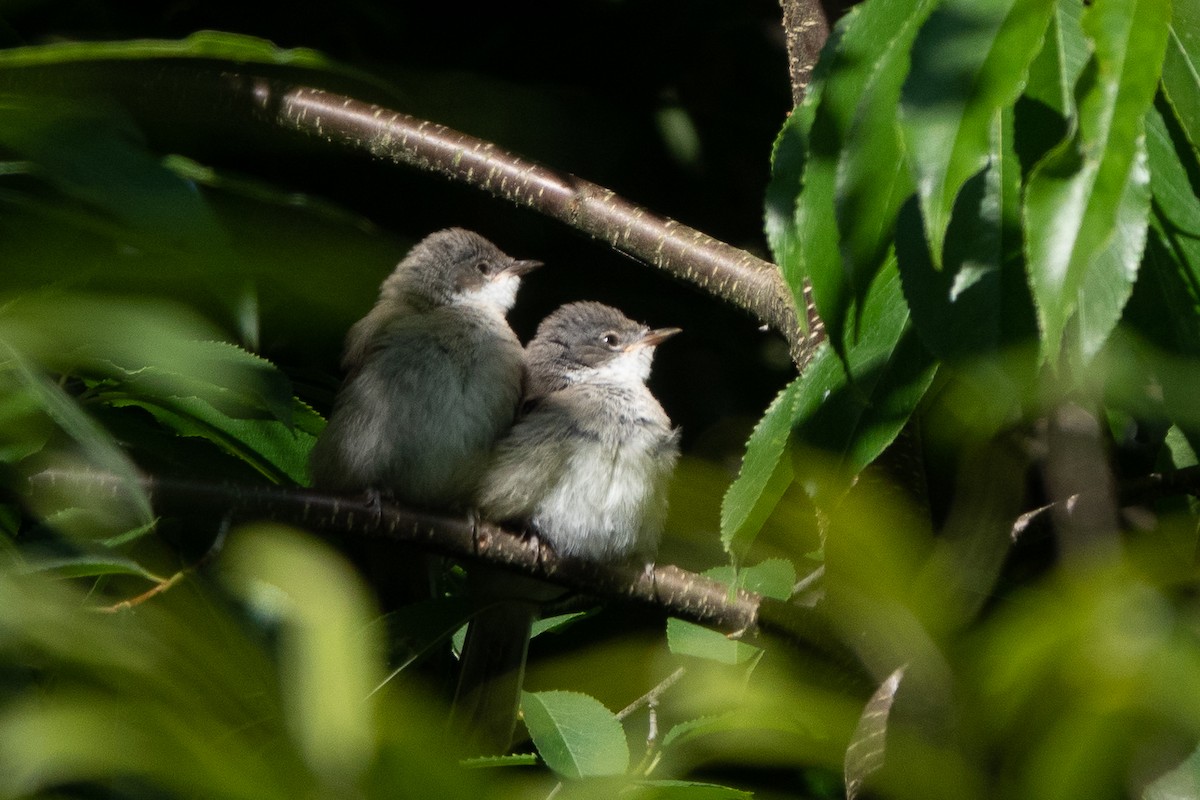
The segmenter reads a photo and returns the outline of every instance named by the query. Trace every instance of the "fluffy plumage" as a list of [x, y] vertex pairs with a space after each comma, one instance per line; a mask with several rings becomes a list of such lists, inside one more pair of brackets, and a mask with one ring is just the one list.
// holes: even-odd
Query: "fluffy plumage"
[[521, 277], [539, 263], [512, 259], [479, 234], [453, 227], [433, 234], [418, 242], [383, 283], [375, 307], [349, 331], [343, 363], [348, 375], [337, 397], [327, 426], [313, 450], [310, 462], [314, 486], [343, 490], [376, 489], [409, 504], [441, 509], [466, 507], [473, 495], [495, 439], [511, 425], [521, 395], [524, 369], [522, 347], [504, 317], [513, 304]]

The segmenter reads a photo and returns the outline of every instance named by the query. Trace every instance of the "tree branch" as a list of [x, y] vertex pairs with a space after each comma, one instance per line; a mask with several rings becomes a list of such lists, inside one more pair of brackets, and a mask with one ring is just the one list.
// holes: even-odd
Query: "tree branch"
[[194, 60], [124, 64], [80, 62], [66, 66], [4, 70], [0, 77], [0, 90], [27, 91], [29, 86], [75, 95], [80, 84], [96, 95], [113, 93], [139, 118], [159, 122], [165, 113], [171, 123], [193, 134], [199, 125], [219, 136], [240, 136], [250, 141], [255, 130], [244, 122], [311, 137], [397, 163], [436, 173], [545, 214], [743, 309], [787, 338], [793, 360], [801, 370], [807, 364], [822, 334], [813, 310], [807, 326], [800, 325], [793, 296], [775, 265], [635, 204], [592, 182], [524, 159], [491, 143], [433, 122], [321, 88], [302, 85], [265, 67], [257, 74], [229, 70], [229, 63]]
[[[538, 164], [470, 135], [396, 111], [316, 88], [290, 85], [261, 77], [229, 74], [225, 76], [236, 91], [251, 94], [267, 121], [331, 142], [367, 152], [375, 157], [438, 173], [455, 181], [471, 185], [507, 201], [545, 214], [746, 310], [787, 338], [796, 365], [806, 364], [815, 345], [798, 322], [794, 300], [777, 267], [703, 233], [637, 205], [596, 184]], [[810, 323], [809, 331], [820, 327]]]
[[830, 24], [825, 10], [819, 0], [780, 0], [783, 13], [783, 25], [785, 36], [794, 105], [798, 106], [804, 99], [817, 60], [830, 32]]
[[[157, 511], [167, 515], [224, 512], [243, 522], [266, 519], [341, 537], [377, 537], [407, 543], [428, 552], [466, 561], [481, 561], [602, 598], [629, 601], [739, 637], [769, 634], [784, 637], [801, 649], [861, 678], [859, 661], [840, 643], [819, 612], [742, 590], [731, 594], [727, 585], [668, 564], [650, 569], [634, 563], [608, 564], [557, 556], [548, 545], [467, 516], [455, 517], [413, 510], [389, 502], [373, 503], [364, 495], [332, 494], [305, 489], [145, 477], [141, 480]], [[30, 489], [37, 494], [65, 494], [77, 503], [88, 497], [111, 496], [124, 486], [121, 477], [102, 472], [51, 469], [30, 477]]]

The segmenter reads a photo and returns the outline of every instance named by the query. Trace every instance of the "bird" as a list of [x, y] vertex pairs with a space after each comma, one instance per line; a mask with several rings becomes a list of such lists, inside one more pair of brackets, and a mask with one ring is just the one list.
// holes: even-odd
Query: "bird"
[[443, 511], [467, 509], [475, 494], [494, 443], [511, 426], [521, 398], [525, 371], [522, 345], [506, 319], [523, 276], [542, 265], [540, 261], [511, 258], [478, 233], [460, 228], [450, 228], [432, 233], [416, 244], [383, 282], [375, 305], [348, 332], [342, 366], [346, 373], [327, 424], [310, 453], [311, 480], [315, 487], [345, 491], [374, 491], [412, 506]]
[[[511, 430], [498, 441], [473, 503], [483, 518], [516, 525], [552, 547], [558, 555], [611, 563], [639, 560], [648, 565], [656, 552], [667, 511], [667, 486], [679, 456], [679, 431], [646, 385], [656, 347], [681, 329], [648, 327], [630, 319], [617, 309], [591, 300], [565, 304], [546, 317], [525, 349], [527, 382], [521, 410]], [[492, 601], [470, 622], [464, 646], [453, 715], [485, 755], [506, 751], [513, 735], [531, 627], [541, 603], [562, 592], [536, 580], [484, 570], [477, 591]]]
[[[344, 492], [364, 492], [378, 510], [384, 497], [420, 509], [458, 513], [469, 509], [496, 439], [511, 427], [522, 395], [525, 370], [522, 344], [506, 320], [523, 277], [541, 265], [541, 261], [513, 259], [477, 232], [448, 227], [418, 241], [382, 283], [375, 306], [348, 330], [342, 366], [346, 375], [334, 399], [328, 422], [309, 455], [311, 482], [315, 488]], [[375, 589], [384, 611], [431, 597], [434, 562], [422, 554], [391, 542], [344, 542], [345, 553], [357, 563]]]

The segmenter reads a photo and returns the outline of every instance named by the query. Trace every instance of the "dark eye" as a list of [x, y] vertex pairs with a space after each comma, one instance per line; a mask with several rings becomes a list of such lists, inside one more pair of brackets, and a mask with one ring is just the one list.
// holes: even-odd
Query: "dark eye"
[[615, 333], [610, 332], [604, 334], [601, 339], [605, 345], [611, 348], [615, 348], [618, 345], [619, 339]]
[[476, 268], [478, 272], [484, 275], [489, 275], [491, 271], [491, 264], [486, 260], [481, 260], [476, 264]]

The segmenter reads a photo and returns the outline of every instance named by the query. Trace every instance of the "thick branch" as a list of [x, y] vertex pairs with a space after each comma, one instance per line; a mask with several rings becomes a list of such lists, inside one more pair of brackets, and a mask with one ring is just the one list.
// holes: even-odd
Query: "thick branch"
[[830, 24], [825, 10], [819, 0], [781, 0], [784, 28], [794, 104], [798, 106], [804, 99], [817, 60], [830, 32]]
[[363, 150], [376, 157], [438, 173], [456, 181], [472, 185], [519, 206], [531, 208], [601, 240], [623, 252], [743, 308], [788, 339], [795, 363], [802, 367], [811, 356], [812, 344], [798, 322], [793, 297], [775, 266], [687, 226], [643, 208], [598, 185], [529, 161], [490, 143], [436, 123], [320, 89], [293, 85], [261, 77], [227, 74], [228, 79], [237, 92], [250, 93], [267, 121], [337, 144]]
[[159, 122], [164, 116], [188, 132], [200, 126], [218, 136], [253, 139], [259, 125], [294, 132], [367, 153], [375, 157], [437, 173], [561, 221], [641, 261], [661, 269], [739, 307], [786, 337], [798, 368], [806, 365], [821, 333], [814, 316], [806, 330], [798, 321], [794, 300], [777, 267], [746, 252], [637, 205], [596, 184], [521, 158], [491, 143], [444, 126], [345, 95], [276, 77], [229, 71], [226, 64], [196, 62], [138, 62], [136, 72], [111, 63], [96, 65], [81, 63], [61, 68], [12, 69], [0, 76], [0, 90], [28, 91], [28, 85], [73, 94], [82, 80], [91, 93], [116, 93], [134, 114]]
[[[467, 561], [483, 561], [603, 598], [628, 600], [737, 636], [752, 636], [760, 632], [783, 636], [801, 648], [850, 670], [858, 670], [857, 661], [842, 647], [818, 612], [741, 590], [731, 596], [727, 585], [668, 564], [649, 570], [637, 564], [605, 564], [579, 559], [558, 557], [548, 546], [483, 521], [411, 510], [391, 503], [373, 504], [363, 495], [337, 495], [302, 489], [143, 477], [143, 483], [159, 514], [228, 513], [240, 520], [268, 519], [334, 535], [349, 537], [379, 537], [410, 544], [429, 552]], [[35, 493], [67, 493], [69, 497], [108, 496], [120, 491], [123, 481], [115, 475], [90, 471], [47, 470], [32, 477], [31, 488]]]

